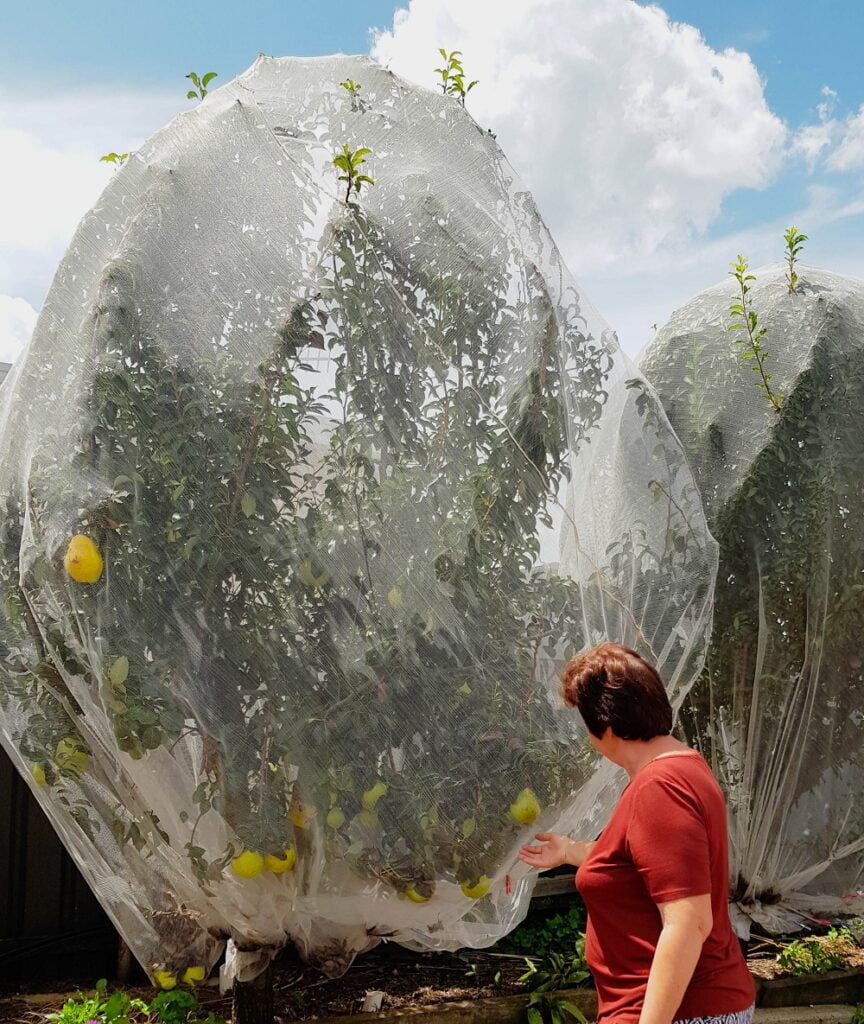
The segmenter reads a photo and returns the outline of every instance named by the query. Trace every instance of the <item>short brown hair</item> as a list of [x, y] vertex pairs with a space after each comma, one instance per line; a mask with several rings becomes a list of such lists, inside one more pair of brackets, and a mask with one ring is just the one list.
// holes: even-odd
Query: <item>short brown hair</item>
[[610, 726], [614, 735], [625, 740], [648, 740], [671, 733], [673, 721], [672, 709], [662, 681], [656, 669], [635, 651], [616, 643], [603, 643], [569, 660], [563, 674], [562, 691], [565, 704], [578, 709], [589, 731], [599, 739]]

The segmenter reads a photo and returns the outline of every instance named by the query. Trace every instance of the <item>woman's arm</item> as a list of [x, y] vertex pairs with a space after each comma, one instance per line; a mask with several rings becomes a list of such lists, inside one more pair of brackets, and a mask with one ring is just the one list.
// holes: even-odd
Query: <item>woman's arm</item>
[[639, 1024], [671, 1024], [691, 980], [705, 940], [712, 930], [713, 922], [710, 893], [657, 904], [662, 920], [662, 928], [650, 970], [647, 987]]
[[587, 857], [595, 843], [587, 840], [574, 840], [556, 833], [539, 833], [534, 838], [545, 844], [543, 846], [523, 845], [519, 852], [519, 859], [530, 866], [539, 870], [546, 870], [568, 864], [578, 868]]

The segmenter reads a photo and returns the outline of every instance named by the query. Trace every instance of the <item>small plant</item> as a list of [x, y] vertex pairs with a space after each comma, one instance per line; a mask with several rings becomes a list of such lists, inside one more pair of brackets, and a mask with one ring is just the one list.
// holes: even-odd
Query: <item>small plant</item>
[[101, 979], [97, 984], [93, 993], [88, 995], [79, 992], [77, 996], [67, 999], [60, 1011], [47, 1014], [44, 1019], [51, 1024], [133, 1024], [143, 1020], [151, 1024], [226, 1024], [225, 1019], [211, 1012], [203, 1019], [196, 1012], [200, 1008], [196, 993], [187, 989], [176, 989], [158, 993], [149, 1005], [143, 1000], [129, 997], [125, 992], [119, 991], [107, 994], [107, 980]]
[[856, 1007], [853, 1013], [852, 1024], [864, 1024], [864, 1003], [859, 1003]]
[[825, 937], [794, 941], [785, 946], [778, 956], [778, 964], [793, 975], [822, 974], [844, 966], [847, 958], [854, 948], [854, 944], [851, 934], [846, 930], [831, 929]]
[[211, 71], [207, 73], [200, 79], [196, 72], [192, 71], [184, 77], [190, 79], [195, 87], [187, 92], [187, 99], [198, 99], [203, 100], [208, 92], [207, 86], [211, 80], [217, 77], [217, 73]]
[[530, 993], [526, 1011], [529, 1024], [569, 1024], [569, 1018], [586, 1024], [586, 1017], [576, 1005], [559, 993], [563, 989], [572, 988], [582, 984], [590, 977], [584, 958], [584, 938], [582, 952], [569, 957], [555, 952], [548, 954], [538, 967], [533, 960], [526, 959], [528, 970], [518, 979], [529, 988]]
[[118, 991], [107, 995], [107, 980], [101, 979], [97, 982], [94, 993], [87, 995], [80, 992], [67, 1000], [59, 1011], [47, 1014], [45, 1019], [52, 1024], [90, 1024], [94, 1020], [101, 1024], [129, 1024], [133, 1017], [148, 1012], [148, 1005], [140, 999], [132, 999], [126, 993]]
[[444, 61], [444, 66], [434, 70], [441, 78], [441, 87], [444, 94], [458, 97], [464, 107], [468, 92], [478, 84], [477, 80], [472, 81], [465, 87], [465, 73], [461, 61], [461, 51], [455, 50], [449, 53], [443, 48], [438, 49]]
[[799, 233], [795, 226], [791, 226], [784, 234], [786, 244], [785, 257], [788, 267], [786, 279], [789, 293], [795, 293], [798, 281], [798, 276], [795, 269], [798, 255], [803, 248], [803, 244], [809, 237]]
[[356, 111], [362, 101], [360, 98], [360, 90], [362, 87], [359, 82], [355, 82], [351, 77], [339, 83], [351, 98], [351, 110]]
[[128, 152], [121, 153], [111, 152], [100, 157], [100, 161], [114, 164], [119, 167], [123, 165], [128, 159], [131, 154]]
[[765, 365], [767, 354], [761, 343], [767, 332], [767, 328], [759, 325], [758, 315], [749, 297], [750, 287], [748, 283], [756, 279], [754, 274], [748, 272], [748, 259], [738, 254], [737, 261], [730, 264], [733, 268], [730, 272], [739, 285], [740, 297], [729, 307], [730, 325], [726, 330], [740, 332], [735, 341], [746, 349], [741, 356], [742, 360], [755, 360], [752, 368], [759, 376], [758, 384], [776, 413], [780, 410], [781, 396], [779, 392], [775, 392], [771, 385], [771, 374], [767, 372]]
[[575, 987], [588, 980], [590, 976], [584, 954], [584, 935], [578, 948], [569, 955], [556, 952], [549, 952], [538, 965], [533, 958], [526, 958], [527, 971], [518, 979], [532, 991], [541, 991], [546, 992]]
[[365, 156], [371, 154], [371, 150], [367, 148], [360, 148], [352, 152], [345, 143], [341, 152], [334, 157], [333, 164], [345, 173], [339, 175], [338, 179], [347, 183], [345, 198], [346, 205], [350, 200], [352, 191], [358, 195], [363, 184], [374, 185], [374, 180], [366, 174], [360, 173], [360, 168], [365, 162]]

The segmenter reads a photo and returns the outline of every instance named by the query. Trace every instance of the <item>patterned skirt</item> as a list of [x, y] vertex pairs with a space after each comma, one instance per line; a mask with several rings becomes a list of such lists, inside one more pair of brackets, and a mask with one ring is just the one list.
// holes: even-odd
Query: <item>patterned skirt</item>
[[730, 1014], [699, 1017], [694, 1017], [673, 1021], [673, 1024], [752, 1024], [754, 1013], [754, 1005], [744, 1010]]

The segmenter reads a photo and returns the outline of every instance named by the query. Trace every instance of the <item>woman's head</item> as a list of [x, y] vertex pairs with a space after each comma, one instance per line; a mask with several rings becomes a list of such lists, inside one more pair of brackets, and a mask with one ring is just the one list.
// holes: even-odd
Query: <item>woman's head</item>
[[578, 709], [590, 733], [599, 740], [609, 727], [618, 739], [646, 741], [672, 733], [673, 714], [664, 686], [655, 668], [634, 651], [619, 644], [603, 643], [571, 659], [563, 672], [562, 691], [565, 703]]

